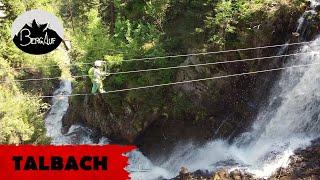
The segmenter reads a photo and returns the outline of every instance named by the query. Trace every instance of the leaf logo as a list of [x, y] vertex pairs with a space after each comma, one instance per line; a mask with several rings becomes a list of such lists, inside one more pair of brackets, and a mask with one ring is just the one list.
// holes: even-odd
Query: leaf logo
[[17, 18], [13, 24], [12, 33], [13, 31], [13, 41], [18, 48], [27, 53], [36, 55], [45, 54], [50, 52], [54, 50], [59, 46], [63, 39], [63, 29], [57, 18], [51, 14], [41, 10], [32, 10], [26, 12]]

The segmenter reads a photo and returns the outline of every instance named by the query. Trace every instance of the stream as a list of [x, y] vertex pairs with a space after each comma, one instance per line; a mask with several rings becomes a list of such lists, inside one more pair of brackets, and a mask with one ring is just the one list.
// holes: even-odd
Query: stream
[[[159, 158], [156, 162], [152, 162], [140, 152], [137, 150], [127, 154], [129, 158], [129, 165], [127, 169], [131, 174], [132, 179], [157, 179], [170, 178], [174, 177], [178, 174], [180, 167], [185, 166], [191, 171], [202, 170], [207, 170], [212, 171], [221, 167], [228, 167], [228, 169], [240, 169], [252, 173], [257, 177], [269, 177], [278, 167], [284, 167], [289, 164], [289, 158], [297, 148], [302, 148], [310, 145], [311, 140], [319, 137], [320, 129], [320, 66], [316, 65], [313, 66], [287, 69], [282, 71], [280, 78], [273, 86], [268, 105], [261, 110], [249, 131], [239, 135], [231, 144], [222, 139], [216, 139], [200, 147], [197, 146], [191, 142], [175, 148], [172, 154]], [[67, 133], [62, 133], [62, 118], [68, 108], [68, 98], [58, 95], [67, 95], [72, 93], [72, 86], [70, 81], [66, 80], [62, 80], [59, 88], [53, 93], [57, 96], [52, 99], [52, 107], [45, 121], [48, 136], [52, 137], [52, 144], [58, 145], [67, 144], [94, 144], [92, 136], [92, 131], [88, 128], [77, 124], [70, 127]], [[305, 54], [288, 58], [286, 66], [301, 64], [320, 63], [320, 58], [319, 54]], [[318, 37], [310, 44], [298, 47], [297, 52], [320, 52], [320, 37]], [[298, 21], [297, 30], [300, 34], [300, 40], [304, 41], [304, 34], [306, 33], [308, 24], [305, 19], [306, 13], [312, 13], [313, 10], [308, 10]], [[98, 144], [106, 144], [110, 143], [109, 139], [105, 137], [101, 137]], [[285, 47], [278, 52], [281, 54], [285, 52]], [[318, 3], [312, 0], [312, 5], [314, 6]]]

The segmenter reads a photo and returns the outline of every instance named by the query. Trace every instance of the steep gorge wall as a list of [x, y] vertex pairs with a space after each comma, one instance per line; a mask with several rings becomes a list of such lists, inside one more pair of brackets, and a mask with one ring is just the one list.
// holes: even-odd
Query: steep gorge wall
[[[246, 129], [251, 123], [259, 109], [265, 102], [272, 84], [277, 80], [278, 72], [259, 74], [252, 76], [243, 76], [210, 81], [192, 83], [162, 88], [148, 89], [137, 92], [146, 96], [150, 94], [150, 98], [142, 101], [131, 101], [128, 93], [118, 93], [116, 102], [113, 95], [100, 95], [81, 97], [73, 97], [68, 111], [64, 118], [64, 125], [69, 126], [76, 123], [82, 123], [96, 130], [98, 134], [103, 135], [119, 142], [134, 143], [151, 156], [162, 152], [169, 151], [172, 146], [181, 141], [195, 139], [200, 143], [212, 138], [226, 138], [230, 139]], [[261, 46], [273, 44], [283, 44], [290, 38], [292, 43], [297, 40], [291, 38], [291, 33], [295, 31], [297, 19], [301, 16], [304, 10], [291, 6], [280, 5], [273, 8], [273, 15], [269, 17], [262, 13], [254, 19], [254, 23], [260, 24], [255, 30], [247, 32], [245, 27], [239, 25], [240, 32], [233, 38], [237, 39], [242, 43], [227, 43], [225, 49], [232, 49]], [[263, 60], [252, 63], [238, 63], [213, 66], [180, 69], [175, 74], [175, 81], [180, 81], [238, 73], [281, 67], [285, 59], [275, 59], [271, 60]], [[185, 59], [183, 65], [202, 63], [216, 61], [221, 61], [259, 57], [276, 55], [280, 48], [269, 49], [214, 55], [216, 56], [196, 57], [192, 56]], [[200, 42], [194, 39], [193, 45], [186, 42], [185, 48], [190, 52], [198, 51]], [[168, 29], [166, 36], [174, 36]], [[160, 98], [163, 103], [159, 104], [154, 103]], [[293, 46], [287, 52], [291, 52], [297, 47]], [[156, 97], [157, 93], [166, 95], [161, 97]], [[207, 51], [212, 51], [217, 49], [210, 47]], [[154, 91], [153, 95], [147, 91]]]

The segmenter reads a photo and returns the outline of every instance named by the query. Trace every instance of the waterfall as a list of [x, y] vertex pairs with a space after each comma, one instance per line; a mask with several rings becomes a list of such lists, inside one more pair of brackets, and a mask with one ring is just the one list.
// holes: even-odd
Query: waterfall
[[[68, 132], [63, 134], [62, 131], [63, 128], [62, 121], [64, 114], [66, 113], [69, 106], [69, 98], [62, 95], [67, 95], [71, 94], [72, 90], [71, 85], [71, 80], [62, 80], [58, 89], [54, 93], [55, 97], [53, 97], [52, 101], [52, 105], [50, 111], [47, 116], [45, 120], [45, 124], [47, 132], [47, 136], [52, 138], [51, 144], [57, 145], [76, 144], [93, 144], [94, 142], [92, 138], [92, 130], [88, 128], [81, 125], [73, 125], [69, 128]], [[99, 140], [99, 144], [108, 144], [109, 140], [103, 137]]]
[[[176, 176], [182, 166], [187, 167], [191, 172], [199, 169], [212, 171], [221, 167], [228, 167], [232, 169], [236, 168], [251, 172], [258, 177], [266, 177], [271, 175], [277, 168], [286, 166], [289, 162], [289, 158], [293, 153], [295, 149], [305, 147], [309, 145], [310, 141], [318, 137], [320, 132], [320, 69], [319, 65], [315, 65], [308, 67], [287, 69], [282, 71], [281, 78], [275, 84], [272, 90], [269, 100], [269, 104], [261, 110], [250, 130], [238, 136], [233, 143], [229, 143], [225, 140], [220, 139], [209, 142], [201, 147], [193, 144], [192, 142], [176, 147], [172, 154], [167, 155], [167, 159], [160, 159], [156, 162], [152, 162], [140, 152], [137, 150], [127, 154], [130, 164], [127, 168], [131, 175], [132, 179], [149, 179], [168, 178]], [[93, 144], [91, 129], [78, 125], [72, 125], [66, 134], [62, 134], [62, 118], [68, 108], [68, 98], [60, 96], [55, 96], [52, 101], [52, 107], [45, 121], [47, 130], [48, 136], [52, 137], [52, 144]], [[291, 66], [295, 64], [301, 64], [320, 63], [320, 56], [317, 54], [305, 54], [289, 58], [286, 66]], [[306, 14], [313, 11], [308, 9], [298, 21], [297, 32], [299, 32], [301, 40], [305, 39], [307, 32]], [[320, 52], [320, 36], [311, 44], [300, 47], [297, 52]], [[55, 95], [64, 94], [71, 94], [71, 82], [67, 80], [62, 80], [60, 84], [60, 88], [54, 92]], [[108, 144], [109, 140], [103, 136], [98, 144]], [[283, 54], [288, 47], [284, 47], [278, 53]], [[312, 0], [312, 7], [319, 4]]]
[[[176, 151], [169, 155], [169, 158], [162, 162], [152, 162], [145, 157], [141, 152], [137, 151], [128, 154], [130, 163], [127, 169], [131, 172], [132, 179], [150, 179], [174, 177], [178, 172], [180, 167], [184, 166], [192, 171], [200, 169], [214, 170], [222, 166], [231, 168], [239, 168], [253, 173], [258, 177], [267, 177], [278, 168], [282, 166], [286, 166], [289, 162], [289, 157], [295, 149], [309, 145], [311, 140], [319, 136], [320, 130], [320, 67], [317, 65], [313, 66], [296, 69], [289, 69], [282, 72], [280, 80], [274, 85], [269, 102], [268, 106], [260, 112], [250, 131], [242, 134], [231, 144], [224, 140], [215, 140], [206, 144], [202, 147], [197, 147], [191, 143], [176, 147]], [[91, 135], [91, 130], [80, 125], [73, 125], [66, 134], [61, 134], [62, 124], [62, 118], [68, 107], [68, 98], [61, 96], [56, 96], [52, 101], [52, 107], [45, 121], [48, 135], [53, 138], [52, 144], [94, 144]], [[288, 66], [295, 64], [300, 64], [319, 63], [320, 57], [318, 54], [308, 54], [290, 58]], [[62, 80], [58, 89], [53, 93], [56, 95], [62, 94], [66, 95], [71, 93], [71, 82], [67, 80]], [[320, 52], [320, 38], [317, 38], [312, 44], [301, 47], [298, 51], [305, 52], [309, 51]], [[108, 138], [101, 138], [99, 144], [105, 144], [109, 143]]]
[[47, 136], [51, 137], [52, 139], [52, 144], [64, 144], [63, 142], [67, 141], [65, 137], [62, 133], [62, 119], [67, 110], [69, 106], [68, 101], [68, 97], [62, 96], [57, 96], [60, 95], [67, 95], [71, 94], [71, 82], [68, 80], [62, 80], [60, 83], [60, 87], [52, 94], [56, 96], [52, 98], [52, 105], [48, 115], [47, 116], [45, 120], [45, 124], [47, 132]]
[[[310, 145], [310, 141], [318, 137], [320, 132], [320, 69], [319, 65], [307, 67], [283, 70], [280, 80], [274, 86], [272, 90], [268, 105], [261, 110], [252, 126], [251, 130], [238, 136], [232, 144], [222, 139], [212, 141], [199, 148], [191, 142], [191, 143], [178, 146], [167, 158], [154, 162], [158, 167], [152, 166], [154, 171], [159, 168], [167, 170], [163, 176], [168, 176], [172, 177], [176, 176], [182, 166], [186, 167], [191, 171], [195, 171], [200, 169], [212, 171], [222, 167], [227, 167], [231, 169], [238, 168], [252, 173], [259, 177], [269, 177], [278, 167], [284, 167], [289, 164], [289, 158], [297, 148], [302, 148]], [[290, 66], [298, 64], [320, 63], [320, 55], [315, 53], [320, 51], [320, 36], [311, 44], [299, 47], [298, 52], [316, 52], [313, 54], [307, 54], [289, 58], [286, 66]], [[296, 30], [300, 35], [300, 40], [305, 40], [308, 33], [309, 25], [307, 17], [308, 14], [315, 15], [315, 11], [309, 8], [301, 17], [298, 21], [298, 25]], [[284, 54], [287, 50], [288, 46], [284, 46], [277, 54]], [[320, 4], [316, 1], [312, 1], [312, 8]], [[154, 179], [161, 176], [153, 176]]]
[[[47, 133], [47, 137], [48, 136], [52, 138], [51, 144], [69, 144], [68, 142], [68, 138], [63, 134], [62, 133], [62, 119], [65, 113], [66, 113], [69, 106], [68, 97], [64, 96], [66, 95], [70, 95], [72, 92], [71, 80], [66, 79], [61, 80], [61, 81], [58, 89], [54, 91], [50, 110], [46, 118], [45, 119], [45, 125]], [[62, 54], [61, 55], [63, 62], [62, 62], [64, 66], [68, 66], [70, 63], [70, 59], [68, 55], [67, 51], [62, 48], [59, 47], [57, 51]], [[70, 70], [64, 70], [64, 74], [70, 74]]]
[[[165, 170], [166, 168], [172, 176], [176, 176], [181, 166], [187, 167], [191, 172], [199, 169], [212, 171], [221, 167], [238, 168], [252, 173], [259, 177], [268, 177], [278, 168], [288, 165], [290, 155], [292, 155], [295, 149], [305, 147], [310, 144], [310, 141], [318, 137], [320, 132], [320, 68], [318, 64], [313, 66], [284, 70], [279, 81], [274, 86], [270, 97], [268, 106], [261, 110], [252, 126], [251, 130], [238, 136], [232, 144], [224, 140], [214, 140], [201, 147], [194, 146], [192, 142], [178, 147], [170, 154], [168, 159], [160, 160], [156, 163]], [[315, 53], [320, 52], [320, 36], [313, 43], [301, 47], [296, 51], [301, 52], [314, 52], [314, 54], [307, 54], [289, 58], [286, 66], [291, 66], [297, 64], [301, 64], [320, 63], [320, 55]], [[303, 15], [298, 22], [297, 32], [300, 33], [301, 39], [305, 39], [306, 31], [308, 25], [306, 17], [306, 13], [314, 13], [314, 10], [308, 10]], [[284, 53], [287, 47], [283, 47], [278, 53]], [[318, 3], [312, 2], [313, 8]]]
[[[57, 145], [76, 144], [93, 144], [94, 142], [92, 136], [92, 131], [88, 128], [77, 124], [70, 127], [67, 133], [62, 133], [63, 125], [62, 121], [63, 117], [67, 111], [69, 106], [69, 97], [64, 96], [72, 94], [72, 88], [71, 81], [66, 77], [63, 76], [58, 89], [54, 91], [53, 95], [51, 108], [45, 120], [45, 125], [47, 132], [47, 136], [52, 138], [51, 144]], [[70, 63], [70, 58], [67, 51], [61, 48], [57, 49], [61, 54], [61, 58], [63, 58], [63, 66], [68, 66]], [[103, 137], [99, 140], [99, 144], [108, 144], [108, 139]], [[69, 75], [71, 74], [69, 70], [62, 70], [65, 71], [61, 74]]]
[[[253, 173], [258, 177], [267, 177], [278, 168], [282, 166], [286, 166], [289, 162], [289, 157], [295, 149], [309, 145], [311, 140], [319, 136], [320, 130], [320, 67], [316, 65], [314, 66], [301, 68], [289, 69], [282, 72], [280, 80], [275, 84], [270, 97], [269, 104], [265, 109], [260, 112], [250, 131], [242, 134], [231, 144], [224, 140], [215, 140], [206, 144], [202, 147], [197, 147], [191, 143], [176, 147], [176, 151], [169, 155], [169, 158], [161, 162], [152, 162], [145, 157], [141, 152], [137, 151], [128, 154], [130, 163], [127, 169], [131, 172], [132, 179], [150, 179], [174, 177], [178, 172], [180, 167], [185, 166], [191, 171], [202, 169], [214, 170], [222, 166], [231, 168], [238, 168], [246, 170]], [[62, 124], [62, 118], [68, 107], [68, 98], [61, 96], [55, 96], [52, 101], [52, 107], [45, 121], [48, 135], [53, 139], [52, 144], [94, 144], [91, 135], [91, 130], [80, 125], [73, 125], [66, 134], [61, 134]], [[320, 56], [317, 54], [306, 54], [301, 56], [292, 57], [287, 66], [291, 66], [295, 63], [299, 64], [320, 63]], [[58, 89], [53, 93], [56, 95], [62, 94], [66, 95], [71, 93], [71, 82], [67, 80], [62, 80]], [[302, 47], [297, 51], [304, 52], [311, 51], [316, 52], [320, 52], [320, 38], [318, 38], [311, 44]], [[105, 144], [109, 143], [108, 138], [101, 138], [99, 144]]]
[[[82, 125], [78, 124], [72, 125], [69, 129], [67, 133], [62, 133], [63, 125], [62, 120], [64, 115], [67, 111], [69, 106], [69, 97], [63, 96], [72, 94], [72, 88], [71, 81], [67, 79], [62, 79], [58, 89], [54, 91], [52, 100], [51, 104], [51, 108], [48, 114], [45, 119], [45, 125], [47, 132], [47, 136], [52, 138], [51, 144], [57, 145], [78, 144], [95, 144], [93, 138], [93, 133], [91, 129]], [[151, 178], [160, 176], [163, 177], [168, 177], [165, 169], [157, 168], [155, 167], [150, 160], [137, 150], [134, 151], [127, 154], [129, 161], [130, 165], [126, 168], [131, 173], [132, 179], [141, 179], [142, 177], [151, 177]], [[64, 65], [70, 65], [70, 59], [67, 52], [59, 48], [63, 55], [64, 61]], [[97, 144], [102, 145], [110, 143], [109, 139], [105, 137], [101, 137]], [[66, 72], [63, 74], [70, 74], [70, 71]], [[149, 171], [152, 169], [154, 171]], [[147, 179], [149, 178], [142, 178]]]
[[[222, 165], [231, 168], [238, 168], [246, 170], [253, 173], [258, 177], [266, 177], [271, 175], [276, 169], [289, 163], [289, 156], [292, 155], [294, 150], [309, 145], [311, 140], [317, 138], [320, 132], [320, 65], [296, 69], [289, 69], [282, 72], [281, 78], [277, 83], [273, 89], [273, 95], [270, 99], [268, 107], [261, 111], [252, 127], [250, 131], [242, 134], [231, 144], [223, 140], [215, 140], [199, 148], [195, 146], [191, 143], [177, 148], [164, 163], [160, 163], [160, 167], [171, 170], [172, 174], [177, 173], [179, 167], [184, 166], [193, 171], [200, 169], [204, 169], [213, 170], [218, 168]], [[294, 62], [298, 64], [320, 63], [320, 56], [317, 54], [309, 54], [292, 58], [292, 63], [287, 64], [288, 67]], [[320, 52], [320, 38], [317, 38], [312, 44], [304, 46], [298, 50], [303, 52], [308, 51]]]

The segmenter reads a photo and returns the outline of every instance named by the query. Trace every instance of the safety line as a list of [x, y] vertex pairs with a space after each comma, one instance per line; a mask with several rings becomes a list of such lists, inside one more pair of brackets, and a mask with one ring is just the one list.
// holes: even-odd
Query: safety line
[[287, 57], [300, 55], [305, 54], [318, 54], [320, 53], [310, 52], [305, 52], [303, 53], [296, 53], [284, 55], [270, 56], [254, 58], [246, 59], [241, 59], [226, 61], [221, 61], [209, 63], [204, 63], [189, 65], [174, 66], [168, 67], [158, 68], [139, 70], [126, 71], [122, 72], [110, 73], [111, 75], [116, 74], [126, 74], [133, 73], [146, 72], [164, 70], [175, 69], [192, 67], [205, 66], [211, 65], [226, 64], [230, 63], [243, 62], [259, 60], [270, 59], [283, 57]]
[[244, 51], [251, 50], [262, 49], [278, 47], [287, 46], [298, 45], [311, 43], [316, 41], [309, 41], [307, 42], [289, 43], [275, 45], [263, 46], [258, 47], [244, 48], [229, 50], [225, 50], [209, 52], [198, 53], [194, 53], [179, 55], [160, 56], [156, 57], [145, 58], [141, 58], [125, 60], [123, 61], [135, 61], [152, 60], [159, 59], [174, 58], [181, 57], [196, 56], [203, 55], [216, 54], [230, 52]]
[[[275, 58], [286, 57], [294, 56], [306, 54], [318, 54], [320, 53], [310, 52], [305, 52], [301, 53], [296, 53], [284, 55], [269, 56], [263, 57], [253, 58], [245, 59], [241, 59], [226, 61], [221, 61], [209, 63], [205, 63], [189, 65], [174, 66], [159, 68], [144, 69], [140, 70], [135, 70], [118, 72], [110, 73], [110, 75], [126, 74], [133, 73], [147, 72], [165, 70], [176, 69], [193, 67], [204, 66], [214, 65], [223, 64], [233, 63], [240, 62], [252, 61], [259, 60], [271, 59]], [[51, 77], [37, 78], [23, 79], [19, 80], [19, 79], [12, 80], [10, 81], [19, 82], [35, 81], [50, 80], [57, 79], [61, 79], [61, 76], [57, 77]], [[70, 76], [70, 78], [76, 78], [87, 77], [90, 75], [80, 75], [76, 76]], [[4, 81], [0, 81], [0, 83], [2, 83], [6, 82], [5, 79]]]
[[[247, 48], [234, 49], [230, 50], [213, 51], [209, 52], [195, 53], [185, 54], [177, 55], [173, 55], [163, 56], [153, 57], [139, 58], [122, 60], [122, 62], [142, 61], [151, 60], [162, 59], [173, 58], [184, 57], [193, 56], [206, 55], [224, 53], [231, 52], [244, 51], [260, 49], [264, 49], [271, 48], [287, 46], [299, 45], [312, 43], [316, 41], [307, 41], [305, 42], [289, 43], [274, 45], [263, 46]], [[55, 67], [59, 67], [59, 65], [47, 65], [43, 66], [29, 67], [24, 67], [10, 68], [13, 69], [19, 70], [22, 69], [31, 69], [36, 68]], [[90, 62], [92, 63], [75, 63], [67, 65], [65, 66], [70, 66], [87, 65], [91, 65], [94, 63]], [[10, 69], [8, 68], [1, 68], [4, 69]]]
[[[320, 65], [320, 63], [311, 63], [309, 64], [297, 65], [279, 68], [268, 69], [266, 70], [254, 71], [243, 73], [234, 74], [219, 76], [212, 77], [199, 79], [190, 80], [174, 82], [170, 83], [160, 84], [145, 86], [130, 88], [121, 89], [108, 91], [104, 93], [99, 93], [102, 94], [107, 94], [111, 93], [124, 92], [128, 91], [145, 89], [159, 87], [175, 85], [182, 84], [197, 82], [205, 81], [210, 80], [221, 79], [225, 78], [241, 76], [255, 74], [269, 72], [278, 71], [282, 70], [295, 68], [308, 67], [314, 65]], [[85, 93], [83, 94], [79, 94], [61, 95], [43, 96], [39, 96], [37, 97], [44, 98], [63, 97], [68, 97], [94, 95], [94, 94]]]

